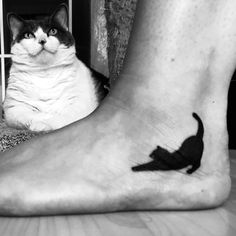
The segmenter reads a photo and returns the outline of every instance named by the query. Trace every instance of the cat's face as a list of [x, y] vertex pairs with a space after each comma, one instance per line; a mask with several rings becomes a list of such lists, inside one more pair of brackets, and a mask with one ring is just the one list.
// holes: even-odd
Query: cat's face
[[74, 40], [72, 35], [68, 30], [68, 11], [66, 5], [61, 5], [55, 12], [52, 16], [39, 21], [33, 20], [29, 20], [27, 21], [12, 13], [8, 14], [8, 22], [12, 35], [13, 40], [12, 43], [12, 49], [13, 53], [26, 54], [33, 59], [47, 63], [49, 59], [53, 57], [59, 50], [68, 48], [74, 45]]

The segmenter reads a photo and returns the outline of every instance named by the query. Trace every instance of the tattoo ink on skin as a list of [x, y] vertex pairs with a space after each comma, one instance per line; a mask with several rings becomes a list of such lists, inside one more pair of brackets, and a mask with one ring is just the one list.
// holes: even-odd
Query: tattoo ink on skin
[[197, 134], [186, 139], [178, 150], [172, 153], [163, 148], [159, 146], [150, 154], [151, 161], [145, 164], [142, 164], [134, 167], [131, 169], [135, 172], [144, 171], [162, 171], [179, 170], [191, 166], [191, 168], [187, 170], [188, 175], [194, 172], [200, 167], [201, 163], [202, 156], [204, 148], [203, 138], [204, 132], [204, 127], [201, 119], [196, 113], [192, 113], [193, 117], [197, 120], [198, 124], [198, 129]]

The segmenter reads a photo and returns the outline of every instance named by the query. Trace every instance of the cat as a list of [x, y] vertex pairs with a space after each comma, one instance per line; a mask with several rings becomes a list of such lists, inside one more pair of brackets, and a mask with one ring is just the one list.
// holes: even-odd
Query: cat
[[52, 15], [41, 20], [25, 20], [13, 13], [8, 13], [8, 23], [12, 36], [11, 52], [12, 56], [12, 61], [4, 105], [4, 110], [6, 123], [10, 126], [19, 129], [27, 129], [36, 132], [56, 130], [87, 116], [95, 110], [101, 101], [107, 94], [109, 90], [109, 79], [88, 67], [76, 57], [75, 42], [73, 37], [68, 28], [68, 10], [67, 5], [61, 4]]
[[159, 146], [149, 155], [153, 159], [151, 162], [137, 166], [132, 168], [133, 171], [151, 171], [160, 170], [164, 171], [173, 170], [179, 170], [189, 166], [193, 166], [187, 170], [188, 175], [194, 172], [199, 168], [201, 164], [201, 160], [204, 148], [203, 136], [204, 134], [204, 127], [202, 122], [199, 116], [195, 113], [192, 113], [193, 117], [197, 120], [198, 124], [198, 130], [195, 136], [192, 136], [186, 139], [178, 150], [172, 153]]

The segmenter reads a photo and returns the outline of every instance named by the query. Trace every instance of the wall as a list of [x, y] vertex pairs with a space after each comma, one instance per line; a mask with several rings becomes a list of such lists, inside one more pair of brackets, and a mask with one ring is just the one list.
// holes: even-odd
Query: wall
[[91, 50], [90, 59], [90, 65], [92, 68], [108, 77], [109, 76], [108, 61], [108, 43], [107, 24], [107, 20], [105, 12], [106, 12], [105, 4], [105, 0], [101, 0], [97, 1], [91, 1], [91, 45], [90, 52]]
[[111, 80], [115, 80], [118, 76], [121, 70], [129, 38], [135, 11], [136, 5], [137, 0], [105, 0], [105, 6], [107, 19], [108, 31], [108, 48], [109, 66], [110, 76]]

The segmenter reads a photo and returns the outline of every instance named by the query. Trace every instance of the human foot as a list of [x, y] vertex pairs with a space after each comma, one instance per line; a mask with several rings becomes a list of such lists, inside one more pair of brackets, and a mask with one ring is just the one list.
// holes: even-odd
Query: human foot
[[[195, 209], [215, 207], [223, 203], [229, 194], [230, 186], [227, 143], [226, 117], [228, 85], [235, 67], [236, 55], [235, 39], [236, 32], [235, 27], [236, 17], [232, 9], [236, 9], [236, 3], [232, 0], [225, 2], [216, 0], [212, 1], [173, 1], [139, 0], [136, 22], [123, 72], [119, 80], [114, 86], [112, 92], [97, 111], [87, 118], [66, 128], [31, 141], [22, 145], [11, 151], [3, 154], [0, 163], [0, 213], [5, 214], [30, 215], [35, 214], [77, 213], [145, 209]], [[174, 170], [134, 172], [132, 168], [150, 162], [150, 155], [158, 146], [172, 153], [178, 150], [186, 139], [197, 134], [198, 125], [192, 116], [193, 112], [197, 114], [203, 123], [204, 131], [202, 139], [204, 147], [199, 168], [192, 173], [186, 173], [189, 167]]]
[[155, 148], [157, 144], [171, 151], [176, 149], [186, 137], [196, 133], [197, 127], [196, 123], [191, 117], [184, 114], [182, 118], [168, 113], [152, 111], [146, 111], [141, 117], [136, 115], [142, 112], [137, 106], [135, 112], [110, 95], [104, 104], [91, 116], [80, 123], [76, 123], [64, 129], [28, 142], [5, 154], [1, 157], [0, 168], [0, 213], [18, 215], [51, 214], [78, 213], [126, 210], [145, 209], [191, 209], [208, 208], [218, 206], [227, 198], [230, 186], [227, 151], [225, 147], [218, 143], [218, 149], [215, 150], [215, 131], [206, 125], [208, 117], [201, 111], [201, 115], [205, 126], [206, 134], [204, 138], [205, 147], [200, 168], [191, 175], [186, 173], [187, 168], [171, 171], [158, 171], [136, 172], [132, 171], [132, 167], [150, 161], [149, 155]]

